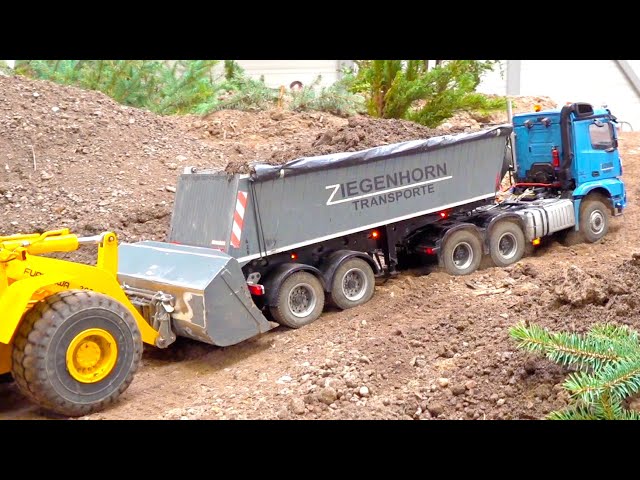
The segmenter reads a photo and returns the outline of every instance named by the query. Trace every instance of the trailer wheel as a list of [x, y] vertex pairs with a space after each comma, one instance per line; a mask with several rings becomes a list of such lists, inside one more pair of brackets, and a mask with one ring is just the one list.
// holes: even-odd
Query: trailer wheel
[[478, 268], [481, 262], [483, 253], [481, 243], [479, 239], [475, 234], [468, 230], [458, 230], [450, 235], [445, 242], [442, 251], [442, 259], [446, 272], [453, 275], [463, 275], [470, 274]]
[[523, 257], [525, 250], [525, 236], [520, 226], [513, 222], [509, 221], [501, 221], [493, 227], [490, 235], [489, 242], [490, 255], [495, 265], [499, 267], [505, 267], [518, 261]]
[[341, 309], [348, 309], [365, 303], [369, 301], [373, 295], [375, 286], [375, 276], [371, 267], [366, 261], [361, 258], [350, 258], [342, 263], [335, 272], [332, 283], [331, 294], [331, 300], [334, 305]]
[[609, 223], [609, 211], [607, 207], [600, 197], [597, 196], [593, 198], [588, 197], [581, 203], [580, 210], [580, 232], [585, 240], [589, 243], [593, 243], [597, 242], [601, 239], [608, 233]]
[[81, 416], [101, 410], [113, 403], [129, 386], [140, 364], [143, 347], [140, 332], [133, 316], [122, 304], [105, 295], [90, 291], [71, 290], [49, 296], [26, 313], [18, 330], [13, 344], [12, 361], [12, 373], [20, 390], [35, 403], [52, 412], [67, 416]]
[[319, 279], [314, 275], [308, 272], [302, 271], [298, 271], [289, 276], [282, 284], [279, 291], [277, 299], [277, 305], [270, 307], [270, 311], [276, 322], [281, 324], [290, 328], [299, 328], [308, 324], [314, 321], [319, 317], [323, 310], [325, 300], [324, 289]]

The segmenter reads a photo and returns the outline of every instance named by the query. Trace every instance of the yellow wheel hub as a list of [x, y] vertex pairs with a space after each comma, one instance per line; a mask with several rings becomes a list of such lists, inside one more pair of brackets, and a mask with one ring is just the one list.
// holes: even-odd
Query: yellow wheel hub
[[82, 331], [74, 338], [67, 349], [66, 360], [67, 368], [71, 376], [76, 380], [83, 383], [95, 383], [100, 381], [107, 377], [114, 367], [117, 360], [117, 345], [115, 339], [110, 333], [102, 329], [94, 328]]

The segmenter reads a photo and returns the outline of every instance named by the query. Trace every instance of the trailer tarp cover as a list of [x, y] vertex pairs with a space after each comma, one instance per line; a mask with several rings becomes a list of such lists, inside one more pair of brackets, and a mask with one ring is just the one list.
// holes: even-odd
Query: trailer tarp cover
[[345, 152], [309, 157], [303, 157], [293, 160], [281, 165], [271, 165], [263, 163], [256, 163], [252, 165], [251, 180], [260, 181], [291, 176], [329, 168], [337, 168], [350, 166], [388, 158], [404, 156], [408, 154], [427, 152], [453, 145], [483, 138], [499, 136], [507, 136], [511, 134], [513, 127], [509, 124], [501, 125], [475, 132], [433, 137], [425, 140], [415, 140], [381, 146], [354, 152]]

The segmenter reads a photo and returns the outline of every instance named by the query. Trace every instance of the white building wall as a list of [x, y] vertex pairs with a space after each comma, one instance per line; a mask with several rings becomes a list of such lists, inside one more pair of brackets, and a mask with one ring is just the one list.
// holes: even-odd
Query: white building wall
[[238, 64], [244, 69], [247, 74], [256, 79], [263, 75], [267, 85], [271, 87], [278, 87], [282, 85], [288, 87], [294, 81], [300, 81], [304, 85], [309, 85], [314, 82], [319, 75], [321, 75], [320, 86], [328, 86], [334, 83], [338, 78], [340, 65], [338, 60], [237, 60]]
[[506, 61], [502, 60], [494, 67], [493, 71], [485, 73], [481, 79], [481, 81], [477, 89], [478, 92], [488, 94], [506, 95]]
[[[568, 102], [587, 102], [596, 106], [607, 105], [619, 120], [630, 122], [635, 130], [640, 130], [640, 97], [615, 61], [611, 60], [521, 60], [520, 81], [519, 94], [529, 96], [548, 96], [560, 106]], [[484, 81], [478, 89], [484, 93], [504, 94], [506, 90], [506, 72], [504, 83], [500, 83], [494, 76]], [[640, 77], [640, 60], [632, 60], [628, 63]]]

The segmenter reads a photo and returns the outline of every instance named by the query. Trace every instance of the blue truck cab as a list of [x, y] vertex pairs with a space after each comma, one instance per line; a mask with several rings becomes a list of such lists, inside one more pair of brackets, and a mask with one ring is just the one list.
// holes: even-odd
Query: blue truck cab
[[[586, 212], [581, 206], [586, 200], [603, 202], [613, 216], [621, 214], [626, 205], [625, 185], [621, 179], [622, 167], [618, 149], [618, 141], [616, 131], [616, 119], [607, 108], [594, 109], [589, 103], [571, 103], [558, 109], [513, 115], [515, 142], [515, 174], [517, 185], [534, 188], [538, 187], [555, 190], [561, 197], [573, 199], [576, 223], [575, 230], [579, 230], [582, 221], [598, 222], [599, 218], [590, 210], [591, 219], [580, 219]], [[599, 225], [593, 225], [596, 231]]]

